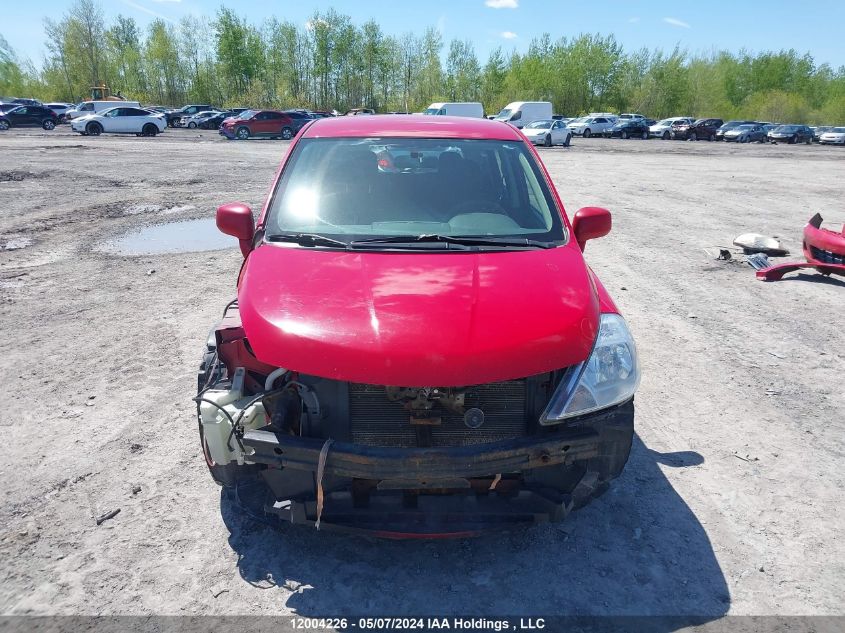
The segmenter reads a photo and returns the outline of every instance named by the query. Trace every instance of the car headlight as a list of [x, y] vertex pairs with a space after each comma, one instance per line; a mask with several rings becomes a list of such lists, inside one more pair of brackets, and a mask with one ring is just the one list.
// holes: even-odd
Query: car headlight
[[584, 362], [569, 369], [564, 376], [540, 419], [542, 425], [558, 424], [568, 419], [620, 404], [633, 396], [640, 382], [640, 370], [635, 344], [623, 318], [617, 314], [602, 314], [598, 334], [590, 357]]

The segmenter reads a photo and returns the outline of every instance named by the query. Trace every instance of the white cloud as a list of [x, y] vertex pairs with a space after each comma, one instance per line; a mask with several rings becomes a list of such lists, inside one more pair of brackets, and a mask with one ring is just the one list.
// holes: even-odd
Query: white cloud
[[157, 12], [129, 0], [121, 0], [123, 4], [140, 11], [148, 14], [165, 21], [173, 23], [175, 21], [170, 18]]
[[518, 8], [519, 4], [519, 0], [485, 0], [485, 6], [496, 9], [514, 9]]
[[688, 23], [679, 19], [672, 17], [664, 17], [662, 21], [670, 25], [678, 27], [688, 29], [692, 26]]
[[518, 38], [517, 34], [511, 31], [504, 31], [500, 33], [500, 37], [506, 39], [510, 40]]
[[628, 19], [628, 22], [634, 24], [634, 23], [638, 23], [640, 21], [640, 17], [632, 17]]

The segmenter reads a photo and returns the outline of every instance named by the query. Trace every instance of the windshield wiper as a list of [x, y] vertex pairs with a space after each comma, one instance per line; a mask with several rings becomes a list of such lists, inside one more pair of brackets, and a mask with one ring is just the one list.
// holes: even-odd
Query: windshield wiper
[[436, 242], [466, 246], [520, 247], [525, 248], [553, 248], [555, 243], [522, 238], [474, 237], [453, 236], [436, 234], [423, 234], [416, 236], [388, 236], [354, 241], [350, 242], [350, 247], [363, 246], [374, 244], [407, 244]]
[[314, 247], [318, 246], [339, 247], [345, 249], [349, 249], [349, 244], [343, 241], [317, 234], [307, 233], [281, 233], [264, 236], [266, 240], [272, 242], [289, 242], [298, 244], [302, 246]]

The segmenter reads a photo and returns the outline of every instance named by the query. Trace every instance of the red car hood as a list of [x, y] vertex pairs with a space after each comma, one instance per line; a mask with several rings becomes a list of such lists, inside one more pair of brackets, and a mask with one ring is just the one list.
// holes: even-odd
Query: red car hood
[[598, 295], [579, 250], [574, 242], [567, 246], [545, 250], [474, 253], [364, 252], [333, 251], [263, 244], [249, 255], [239, 286], [239, 307], [245, 333], [257, 358], [265, 363], [324, 378], [380, 385], [411, 386], [464, 386], [518, 378], [565, 367], [586, 359], [597, 333], [599, 310]]

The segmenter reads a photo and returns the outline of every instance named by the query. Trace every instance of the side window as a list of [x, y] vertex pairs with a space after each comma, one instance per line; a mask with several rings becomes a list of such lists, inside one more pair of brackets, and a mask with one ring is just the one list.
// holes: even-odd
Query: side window
[[600, 124], [606, 123], [607, 121], [607, 119], [600, 117], [595, 119], [595, 123]]
[[279, 120], [283, 118], [285, 116], [280, 113], [274, 112], [267, 112], [265, 117], [269, 120]]
[[511, 120], [514, 121], [520, 120], [522, 117], [522, 113], [521, 111], [517, 111], [512, 115]]
[[90, 102], [85, 104], [78, 109], [81, 111], [93, 111], [94, 107], [93, 108], [93, 103]]
[[14, 113], [18, 115], [25, 115], [29, 114], [29, 110], [27, 107], [23, 106], [16, 110]]

